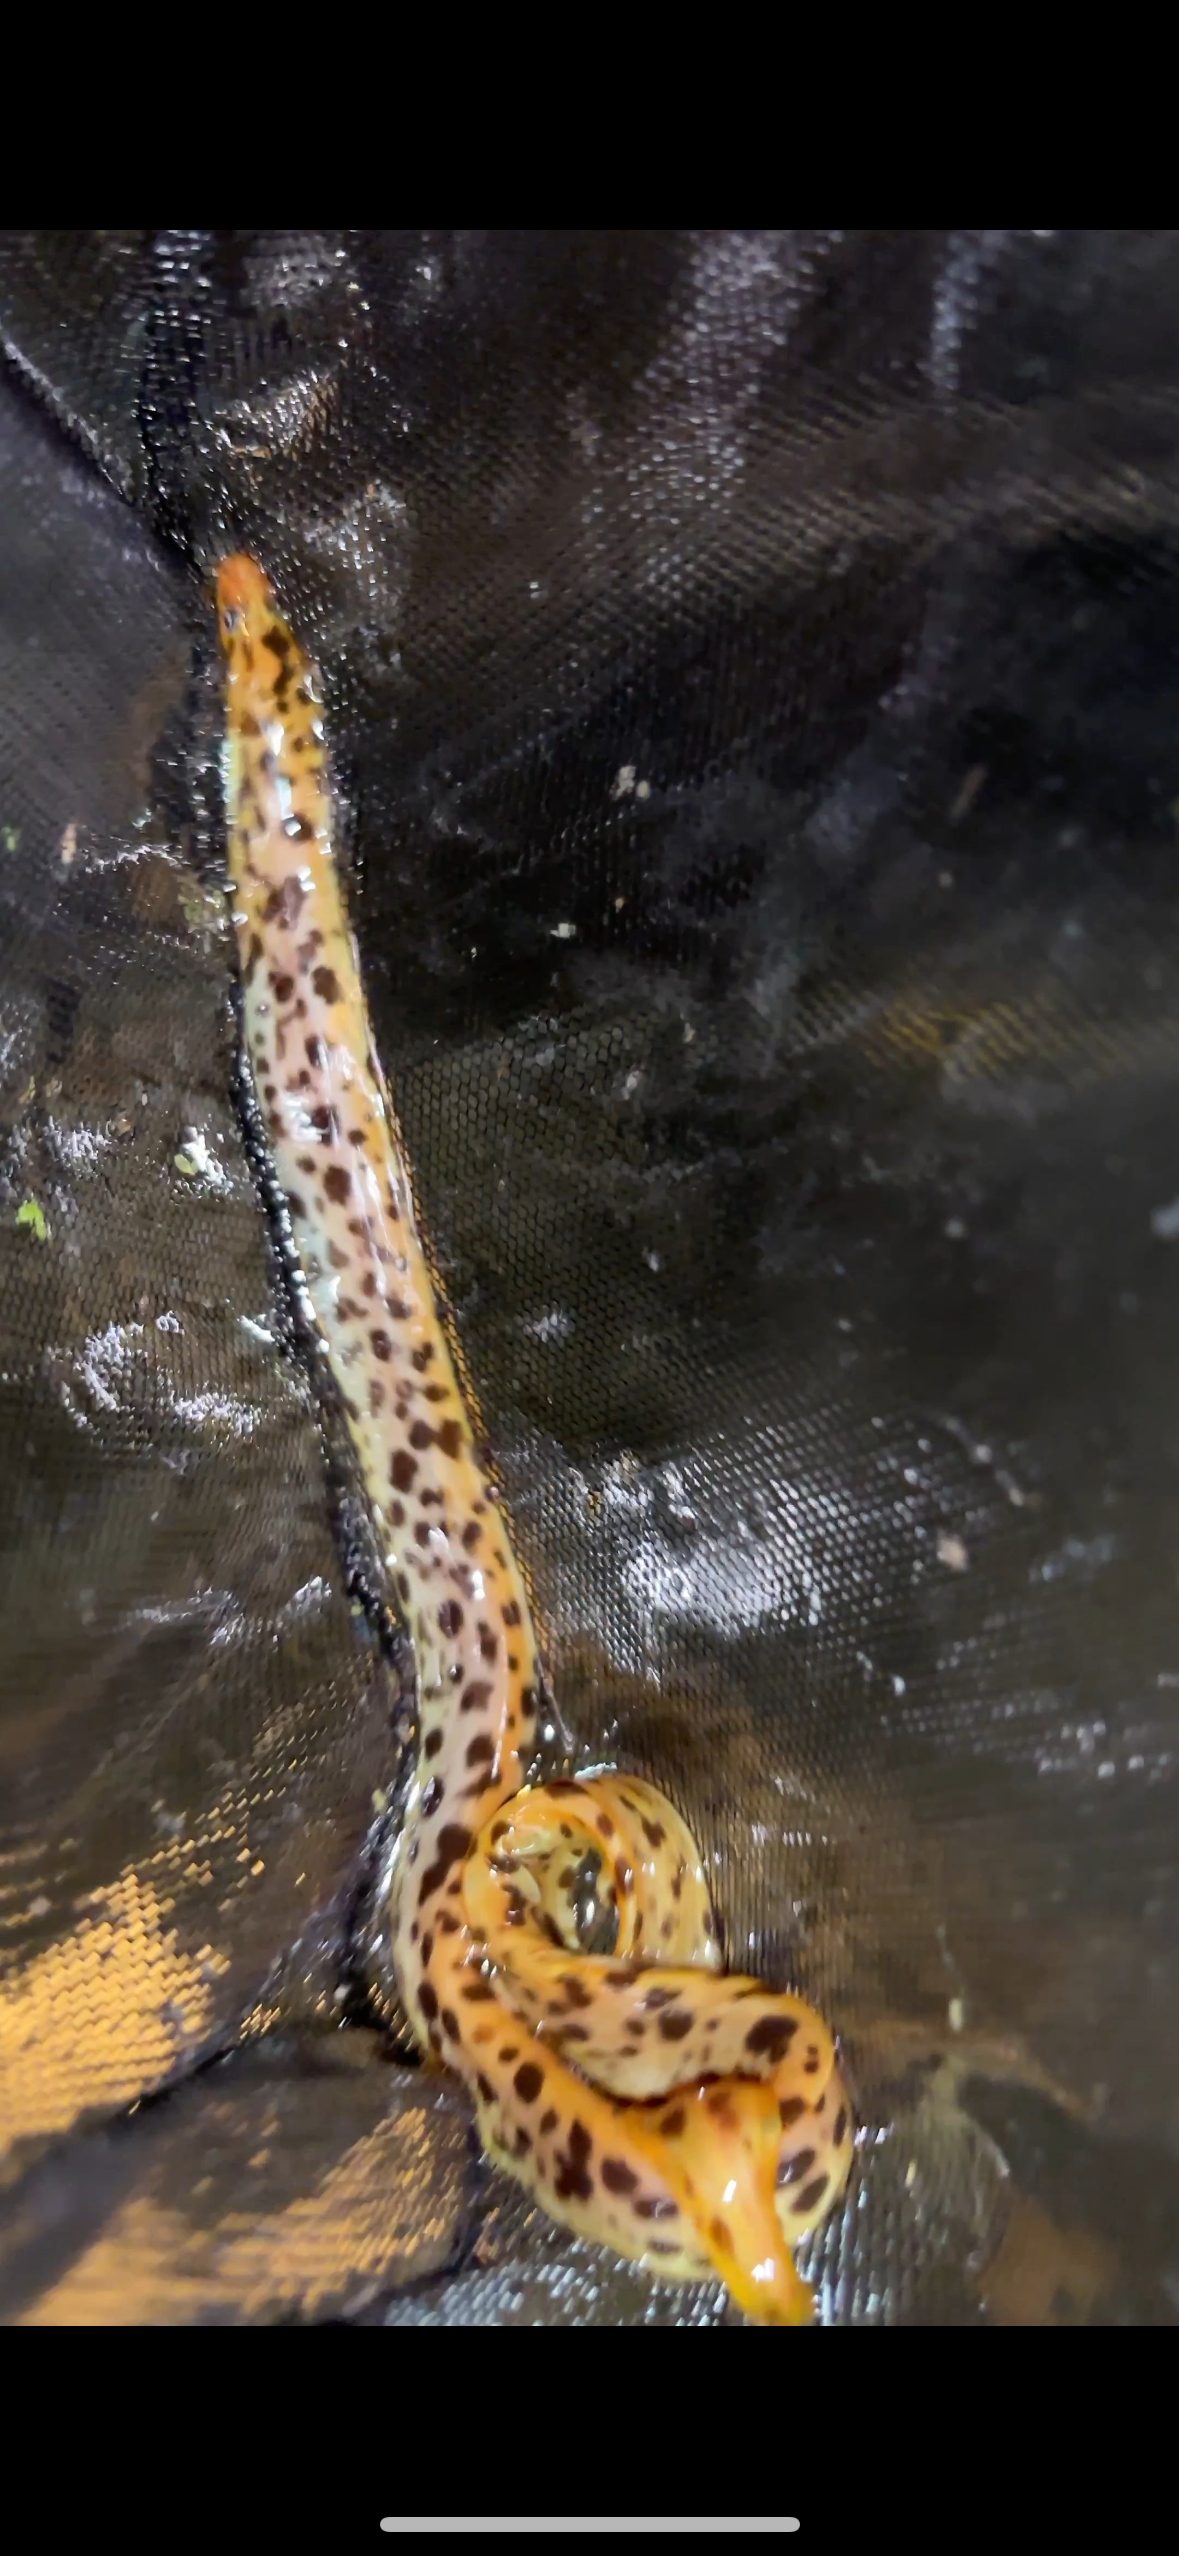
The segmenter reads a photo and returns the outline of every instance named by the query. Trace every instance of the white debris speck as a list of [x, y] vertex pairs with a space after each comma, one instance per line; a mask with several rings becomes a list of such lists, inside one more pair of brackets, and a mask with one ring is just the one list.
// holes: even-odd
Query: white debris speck
[[[987, 766], [977, 763], [967, 771], [951, 805], [948, 813], [950, 825], [956, 825], [964, 819], [972, 807], [987, 777]], [[942, 885], [949, 884], [947, 874], [942, 873]]]
[[175, 1168], [186, 1178], [204, 1178], [217, 1185], [227, 1185], [228, 1177], [216, 1155], [212, 1151], [205, 1136], [199, 1131], [191, 1131], [186, 1135], [183, 1148], [174, 1155]]
[[68, 868], [76, 857], [77, 847], [77, 827], [72, 821], [64, 829], [60, 846], [60, 855], [63, 866]]
[[619, 769], [610, 790], [610, 796], [616, 800], [633, 793], [635, 786], [637, 766], [631, 764], [624, 764]]
[[960, 2034], [964, 2028], [965, 2020], [964, 2002], [960, 1996], [953, 1996], [949, 2002], [947, 2012], [948, 2027], [953, 2034]]
[[562, 921], [552, 928], [550, 936], [560, 940], [571, 940], [576, 937], [577, 925], [572, 921]]
[[662, 1265], [660, 1255], [651, 1249], [643, 1252], [643, 1258], [647, 1267], [657, 1275]]
[[957, 1536], [944, 1533], [938, 1537], [936, 1550], [938, 1559], [947, 1568], [956, 1572], [965, 1572], [969, 1566], [969, 1556], [964, 1542]]
[[651, 786], [648, 780], [642, 779], [637, 782], [635, 788], [635, 796], [640, 802], [648, 799], [651, 793]]
[[1160, 1239], [1168, 1241], [1179, 1239], [1179, 1197], [1153, 1210], [1150, 1219], [1152, 1232]]
[[954, 1217], [946, 1221], [943, 1230], [946, 1237], [952, 1239], [964, 1239], [966, 1229], [961, 1219]]
[[543, 1342], [567, 1340], [572, 1334], [574, 1326], [572, 1316], [564, 1309], [550, 1309], [533, 1319], [524, 1323], [522, 1327], [528, 1336]]
[[49, 1913], [51, 1902], [45, 1895], [41, 1894], [28, 1904], [27, 1914], [30, 1918], [38, 1919]]

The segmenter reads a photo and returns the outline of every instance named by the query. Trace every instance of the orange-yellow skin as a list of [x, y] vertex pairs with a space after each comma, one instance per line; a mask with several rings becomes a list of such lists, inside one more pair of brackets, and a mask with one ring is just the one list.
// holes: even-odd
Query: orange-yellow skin
[[[536, 1741], [539, 1677], [530, 1610], [507, 1527], [478, 1459], [415, 1219], [408, 1165], [375, 1054], [335, 859], [318, 684], [255, 562], [239, 554], [218, 569], [218, 615], [227, 668], [227, 827], [249, 1061], [308, 1290], [342, 1397], [382, 1546], [415, 1652], [419, 1718], [416, 1766], [398, 1845], [391, 1914], [398, 1983], [417, 2038], [467, 2083], [486, 2150], [564, 2225], [667, 2278], [721, 2277], [740, 2306], [760, 2323], [808, 2320], [812, 2296], [793, 2268], [792, 2246], [823, 2219], [847, 2182], [852, 2121], [828, 2029], [803, 2001], [723, 1971], [700, 1853], [676, 1811], [648, 1786], [626, 1775], [524, 1787]], [[602, 1859], [595, 1892], [617, 1911], [615, 1952], [594, 1958], [580, 1950], [574, 1876], [590, 1846]]]

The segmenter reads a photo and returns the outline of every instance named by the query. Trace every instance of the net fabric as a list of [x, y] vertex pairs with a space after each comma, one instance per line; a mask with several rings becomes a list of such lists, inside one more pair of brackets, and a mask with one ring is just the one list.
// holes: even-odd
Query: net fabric
[[4, 2312], [11, 2318], [358, 2316], [373, 2321], [718, 2321], [715, 2290], [659, 2291], [551, 2229], [473, 2156], [460, 2106], [375, 2028], [395, 2017], [379, 1890], [404, 1742], [406, 1671], [344, 1468], [325, 1462], [312, 1383], [234, 1088], [229, 946], [218, 902], [217, 688], [203, 573], [228, 545], [254, 548], [321, 663], [369, 997], [464, 1352], [535, 1592], [552, 1679], [584, 1762], [616, 1758], [672, 1792], [712, 1858], [731, 1956], [812, 1994], [842, 2030], [865, 2131], [849, 2205], [810, 2250], [830, 2321], [1175, 2321], [1179, 2273], [1174, 2002], [1176, 1068], [1175, 652], [1179, 389], [1169, 326], [1179, 246], [1172, 235], [9, 234], [0, 247], [4, 1177], [2, 1214], [5, 1559]]

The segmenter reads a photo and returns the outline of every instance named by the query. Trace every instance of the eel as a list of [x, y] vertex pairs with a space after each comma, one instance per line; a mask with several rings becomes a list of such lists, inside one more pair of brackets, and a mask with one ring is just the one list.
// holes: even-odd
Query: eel
[[[337, 861], [320, 682], [256, 561], [241, 553], [220, 562], [215, 591], [225, 666], [225, 786], [230, 902], [239, 958], [246, 1056], [311, 1306], [336, 1381], [392, 1588], [413, 1646], [417, 1696], [416, 1756], [393, 1862], [390, 1933], [399, 1992], [418, 2045], [468, 2087], [485, 2152], [565, 2227], [672, 2281], [717, 2277], [756, 2323], [803, 2324], [814, 2311], [792, 2251], [842, 2196], [853, 2155], [853, 2116], [828, 2026], [802, 1999], [725, 1970], [702, 1856], [678, 1811], [652, 1787], [625, 1772], [531, 1784], [542, 1690], [534, 1622], [508, 1523], [480, 1458], [420, 1233], [408, 1159], [375, 1049]], [[579, 1886], [589, 1855], [616, 1933], [609, 1955], [582, 1949]]]

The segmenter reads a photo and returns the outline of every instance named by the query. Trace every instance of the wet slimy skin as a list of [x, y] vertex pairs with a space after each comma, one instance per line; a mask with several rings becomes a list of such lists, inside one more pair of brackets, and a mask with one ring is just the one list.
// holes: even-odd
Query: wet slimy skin
[[[312, 1305], [340, 1391], [383, 1551], [415, 1652], [419, 1721], [415, 1769], [398, 1844], [391, 1913], [398, 1984], [417, 2039], [469, 2087], [486, 2151], [566, 2226], [673, 2280], [719, 2274], [742, 2309], [761, 2323], [807, 2320], [812, 2297], [793, 2267], [792, 2247], [824, 2218], [845, 2186], [852, 2152], [851, 2117], [828, 2028], [802, 2000], [724, 1971], [698, 1847], [667, 1800], [630, 1775], [525, 1786], [535, 1747], [540, 1678], [529, 1606], [507, 1526], [477, 1455], [415, 1219], [408, 1165], [373, 1045], [332, 845], [323, 726], [317, 682], [255, 562], [239, 554], [218, 569], [218, 616], [227, 669], [227, 830], [249, 1063]], [[579, 1939], [578, 1877], [590, 1850], [600, 1860], [595, 1894], [617, 1917], [614, 1952], [587, 1956]]]

